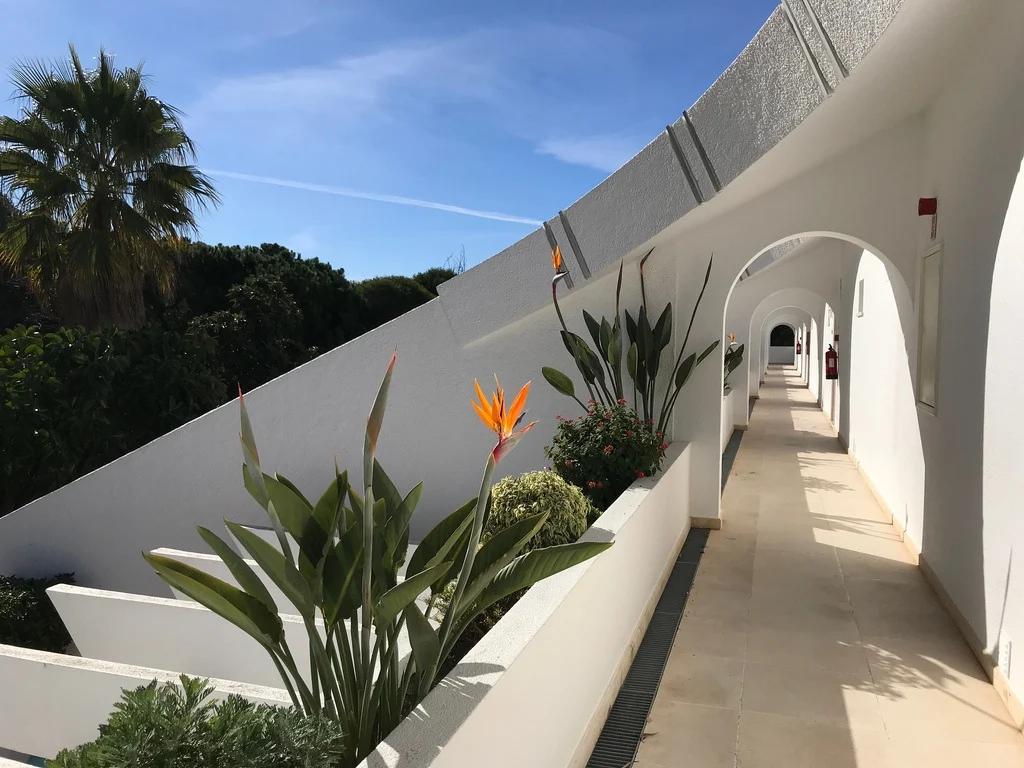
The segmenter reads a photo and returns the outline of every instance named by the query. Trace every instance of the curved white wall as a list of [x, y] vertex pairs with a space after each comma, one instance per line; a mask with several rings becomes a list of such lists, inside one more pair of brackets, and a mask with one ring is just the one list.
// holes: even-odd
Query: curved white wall
[[1024, 423], [1024, 399], [1020, 396], [1024, 383], [1024, 360], [1017, 342], [1024, 324], [1024, 305], [1020, 302], [1024, 288], [1024, 172], [1024, 168], [1017, 178], [1000, 239], [993, 278], [986, 369], [984, 429], [984, 554], [986, 587], [984, 636], [987, 650], [997, 658], [1015, 691], [1024, 695], [1024, 644], [1010, 653], [1006, 642], [1024, 643], [1024, 528], [1021, 500], [1024, 496], [1024, 442], [1021, 438], [1021, 428]]

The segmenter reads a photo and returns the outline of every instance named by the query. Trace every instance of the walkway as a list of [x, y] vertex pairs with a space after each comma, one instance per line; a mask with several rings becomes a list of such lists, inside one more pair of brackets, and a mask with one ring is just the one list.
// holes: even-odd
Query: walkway
[[723, 496], [724, 530], [711, 533], [636, 762], [635, 767], [704, 768], [938, 768], [970, 766], [1004, 768], [1024, 766], [1024, 738], [1012, 724], [1002, 702], [921, 575], [849, 457], [842, 451], [826, 418], [792, 370], [772, 368], [754, 411]]

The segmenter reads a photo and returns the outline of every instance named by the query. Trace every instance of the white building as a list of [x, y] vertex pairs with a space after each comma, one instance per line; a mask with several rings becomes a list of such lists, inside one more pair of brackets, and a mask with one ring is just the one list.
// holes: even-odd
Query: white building
[[[575, 287], [560, 294], [566, 320], [580, 331], [580, 309], [611, 315], [617, 264], [625, 259], [624, 306], [640, 305], [636, 261], [654, 247], [646, 268], [650, 303], [675, 306], [673, 353], [677, 353], [710, 253], [715, 265], [691, 335], [691, 351], [733, 332], [748, 350], [723, 407], [721, 365], [701, 365], [683, 391], [671, 428], [675, 462], [638, 504], [658, 506], [645, 523], [631, 519], [635, 504], [608, 526], [617, 535], [631, 529], [608, 573], [599, 559], [541, 586], [511, 615], [527, 629], [480, 649], [501, 659], [463, 711], [441, 708], [440, 757], [420, 757], [408, 765], [470, 766], [474, 744], [503, 745], [491, 765], [584, 765], [632, 648], [690, 523], [729, 532], [731, 521], [720, 494], [723, 422], [745, 430], [750, 417], [744, 393], [757, 398], [769, 360], [769, 334], [778, 324], [790, 325], [801, 345], [795, 368], [836, 431], [1019, 726], [1024, 722], [1024, 662], [1014, 664], [1013, 643], [1024, 636], [1024, 514], [1024, 443], [1017, 434], [1023, 366], [1012, 339], [1024, 320], [1024, 175], [1024, 4], [1015, 0], [784, 0], [734, 63], [682, 117], [600, 185], [518, 243], [441, 286], [439, 298], [263, 386], [246, 397], [266, 463], [303, 486], [323, 486], [337, 454], [341, 466], [358, 467], [365, 413], [393, 348], [399, 357], [380, 451], [394, 479], [403, 487], [427, 481], [413, 537], [477, 491], [479, 458], [489, 442], [467, 405], [473, 380], [497, 373], [509, 387], [534, 379], [530, 405], [540, 433], [553, 433], [555, 416], [573, 409], [540, 378], [542, 365], [570, 370], [550, 300], [550, 238], [560, 246]], [[259, 525], [261, 514], [238, 483], [237, 406], [230, 403], [0, 520], [0, 573], [39, 574], [74, 571], [82, 587], [172, 600], [138, 553], [163, 547], [204, 552], [194, 528], [228, 519]], [[41, 755], [91, 737], [122, 686], [154, 675], [115, 662], [159, 668], [150, 652], [96, 662], [0, 649], [0, 746]], [[507, 474], [542, 467], [544, 435], [524, 443], [502, 468]], [[561, 717], [550, 734], [519, 711], [526, 695], [543, 696]], [[62, 691], [64, 714], [40, 727], [38, 718], [55, 705], [47, 692]], [[830, 344], [838, 351], [839, 381], [825, 379], [824, 355]], [[586, 637], [586, 669], [566, 669], [576, 653]], [[920, 200], [937, 200], [937, 216], [918, 216]], [[153, 599], [131, 598], [157, 616], [183, 607], [152, 608]], [[68, 602], [126, 598], [81, 594]], [[622, 594], [613, 617], [607, 589]], [[395, 751], [424, 737], [397, 737]], [[588, 610], [606, 623], [583, 626]], [[252, 695], [273, 699], [279, 692], [263, 688]], [[395, 765], [385, 749], [376, 765]]]

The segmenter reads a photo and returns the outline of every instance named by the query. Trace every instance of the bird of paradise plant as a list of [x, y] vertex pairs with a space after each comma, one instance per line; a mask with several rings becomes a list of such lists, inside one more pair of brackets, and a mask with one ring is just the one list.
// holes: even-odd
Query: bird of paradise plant
[[[409, 559], [404, 581], [397, 576], [408, 552], [410, 521], [422, 491], [422, 482], [403, 496], [375, 457], [395, 363], [393, 355], [370, 411], [364, 437], [362, 494], [335, 465], [335, 478], [314, 505], [284, 476], [263, 473], [244, 399], [240, 394], [243, 477], [246, 489], [267, 513], [276, 535], [277, 547], [236, 522], [225, 525], [263, 573], [263, 577], [222, 538], [201, 526], [198, 532], [228, 568], [237, 585], [227, 583], [189, 565], [159, 555], [143, 555], [164, 581], [245, 631], [269, 653], [296, 708], [308, 715], [326, 714], [339, 722], [345, 737], [341, 768], [353, 768], [427, 695], [436, 682], [439, 667], [474, 619], [494, 602], [600, 553], [609, 543], [581, 542], [521, 552], [548, 519], [546, 512], [516, 522], [480, 543], [495, 467], [534, 425], [521, 426], [530, 384], [525, 385], [509, 406], [499, 384], [489, 400], [477, 382], [475, 411], [498, 438], [486, 461], [479, 494], [439, 522], [421, 541]], [[280, 588], [306, 626], [311, 673], [301, 675], [283, 631], [281, 612], [266, 587], [264, 577]], [[439, 626], [431, 617], [436, 597], [454, 581], [454, 595]], [[411, 653], [401, 659], [400, 638], [408, 636]], [[416, 601], [429, 592], [425, 611]]]
[[737, 346], [735, 334], [729, 333], [727, 337], [728, 343], [724, 356], [724, 366], [723, 389], [728, 391], [729, 387], [728, 379], [731, 374], [742, 362], [745, 346], [741, 344]]
[[[625, 328], [629, 346], [625, 357], [627, 374], [632, 382], [633, 408], [643, 420], [656, 425], [659, 433], [666, 430], [680, 392], [694, 370], [720, 344], [717, 339], [700, 353], [683, 357], [697, 312], [710, 278], [713, 256], [709, 261], [700, 293], [694, 305], [686, 332], [671, 370], [659, 410], [655, 394], [663, 387], [659, 378], [662, 356], [671, 341], [673, 315], [670, 301], [653, 324], [647, 302], [644, 268], [653, 251], [653, 247], [639, 262], [642, 304], [635, 318], [625, 309]], [[561, 328], [562, 343], [573, 358], [587, 388], [591, 400], [606, 407], [627, 401], [621, 369], [623, 343], [620, 319], [620, 300], [623, 266], [620, 262], [615, 295], [615, 315], [611, 322], [603, 317], [599, 322], [584, 309], [583, 317], [597, 350], [596, 354], [585, 340], [568, 329], [558, 303], [557, 287], [566, 274], [561, 269], [561, 255], [557, 245], [551, 255], [556, 274], [552, 281], [552, 298]], [[587, 411], [587, 407], [577, 396], [572, 379], [553, 367], [543, 367], [542, 372], [546, 380], [558, 391], [573, 398]]]

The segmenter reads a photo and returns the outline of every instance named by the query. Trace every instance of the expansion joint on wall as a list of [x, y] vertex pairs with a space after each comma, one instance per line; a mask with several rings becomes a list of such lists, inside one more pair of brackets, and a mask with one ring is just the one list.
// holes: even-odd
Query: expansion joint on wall
[[790, 27], [796, 37], [798, 44], [824, 95], [829, 96], [833, 90], [824, 75], [818, 62], [810, 48], [801, 28], [793, 12], [789, 0], [781, 0], [781, 5], [784, 11]]
[[842, 61], [830, 37], [821, 22], [817, 14], [809, 0], [800, 0], [814, 29], [820, 39], [839, 81], [845, 79], [850, 73]]
[[569, 242], [584, 279], [589, 279], [591, 275], [590, 269], [584, 257], [573, 230], [564, 211], [559, 211], [558, 216]]
[[683, 152], [672, 125], [666, 126], [666, 133], [674, 154], [679, 164], [693, 196], [698, 204], [702, 204], [705, 200], [690, 166]]
[[[558, 245], [557, 240], [551, 227], [547, 222], [543, 222], [543, 229], [548, 240], [551, 251], [553, 252]], [[565, 281], [568, 288], [572, 289], [574, 286], [573, 280], [571, 274], [565, 265], [563, 259], [563, 269], [566, 274]]]
[[688, 111], [684, 111], [682, 117], [685, 126], [689, 137], [699, 156], [710, 181], [716, 193], [721, 191], [722, 186], [715, 170], [707, 153], [693, 124]]

